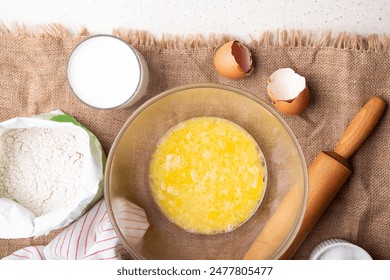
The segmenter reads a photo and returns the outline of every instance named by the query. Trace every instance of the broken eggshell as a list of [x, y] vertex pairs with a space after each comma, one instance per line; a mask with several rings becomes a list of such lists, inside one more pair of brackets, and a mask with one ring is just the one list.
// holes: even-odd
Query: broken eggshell
[[308, 105], [309, 101], [309, 92], [308, 88], [306, 84], [306, 79], [302, 76], [296, 73], [290, 68], [281, 68], [273, 73], [269, 78], [268, 82], [267, 91], [275, 107], [281, 112], [287, 115], [298, 115], [302, 113]]
[[252, 64], [252, 56], [249, 50], [245, 46], [241, 44], [237, 41], [230, 41], [221, 46], [217, 51], [214, 58], [214, 65], [216, 69], [222, 76], [233, 79], [239, 79], [245, 76], [250, 74], [253, 69]]

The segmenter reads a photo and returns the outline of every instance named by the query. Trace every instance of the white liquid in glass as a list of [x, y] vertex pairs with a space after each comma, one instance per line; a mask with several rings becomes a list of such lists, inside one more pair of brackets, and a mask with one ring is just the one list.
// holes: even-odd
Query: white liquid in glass
[[74, 93], [85, 103], [93, 107], [106, 109], [120, 106], [130, 99], [135, 93], [139, 85], [141, 77], [140, 63], [135, 53], [129, 45], [123, 41], [112, 36], [95, 36], [86, 40], [76, 47], [69, 59], [67, 72], [69, 83]]

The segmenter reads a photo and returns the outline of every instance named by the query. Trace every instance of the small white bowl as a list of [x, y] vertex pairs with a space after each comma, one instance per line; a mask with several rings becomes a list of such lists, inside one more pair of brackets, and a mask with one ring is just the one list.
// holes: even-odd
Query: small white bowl
[[372, 257], [363, 249], [345, 240], [339, 239], [331, 239], [322, 242], [316, 246], [310, 255], [308, 259], [315, 260], [372, 260]]
[[127, 43], [119, 38], [111, 35], [102, 35], [90, 36], [75, 47], [70, 55], [67, 66], [67, 76], [68, 82], [75, 96], [85, 104], [93, 108], [100, 109], [113, 109], [129, 107], [135, 103], [145, 95], [149, 79], [149, 73], [147, 65], [141, 54]]

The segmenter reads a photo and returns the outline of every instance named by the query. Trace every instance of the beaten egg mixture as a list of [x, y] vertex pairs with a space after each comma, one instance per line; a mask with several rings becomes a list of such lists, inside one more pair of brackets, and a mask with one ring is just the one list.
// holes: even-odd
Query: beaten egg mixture
[[204, 234], [213, 234], [231, 231], [250, 218], [257, 208], [263, 195], [265, 180], [265, 164], [260, 150], [254, 139], [243, 129], [237, 125], [227, 120], [213, 117], [201, 117], [187, 120], [170, 129], [160, 140], [152, 159], [150, 167], [150, 188], [155, 201], [164, 215], [172, 222], [186, 231]]

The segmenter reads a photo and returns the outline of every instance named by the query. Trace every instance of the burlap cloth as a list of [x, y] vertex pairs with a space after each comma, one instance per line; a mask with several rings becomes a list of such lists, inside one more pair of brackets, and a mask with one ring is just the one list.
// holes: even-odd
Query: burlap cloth
[[[390, 102], [390, 40], [388, 36], [351, 36], [342, 33], [334, 36], [328, 32], [314, 36], [296, 31], [265, 33], [247, 44], [251, 47], [255, 69], [249, 77], [236, 81], [223, 78], [213, 68], [213, 56], [217, 47], [230, 38], [224, 37], [204, 38], [200, 36], [184, 38], [166, 37], [156, 40], [146, 33], [114, 30], [115, 34], [125, 39], [143, 54], [149, 66], [151, 79], [147, 94], [141, 101], [129, 109], [117, 110], [96, 110], [88, 108], [72, 95], [65, 74], [67, 59], [73, 47], [89, 34], [84, 30], [74, 36], [60, 26], [54, 25], [45, 28], [42, 32], [35, 33], [22, 28], [12, 31], [2, 26], [0, 36], [0, 121], [19, 116], [27, 116], [60, 109], [73, 116], [95, 133], [107, 153], [116, 135], [133, 110], [145, 100], [170, 88], [191, 83], [218, 83], [237, 87], [255, 95], [271, 104], [266, 94], [266, 82], [269, 75], [278, 68], [290, 67], [307, 78], [311, 94], [311, 104], [301, 116], [284, 117], [300, 141], [308, 165], [321, 150], [332, 150], [348, 123], [364, 103], [373, 95], [379, 95]], [[296, 259], [307, 259], [313, 248], [322, 241], [331, 238], [345, 239], [366, 249], [374, 259], [390, 259], [390, 164], [390, 115], [388, 110], [372, 135], [351, 161], [354, 174], [342, 189], [294, 257]], [[34, 239], [0, 240], [0, 257], [5, 256], [24, 246], [46, 244], [58, 231], [47, 236]]]

